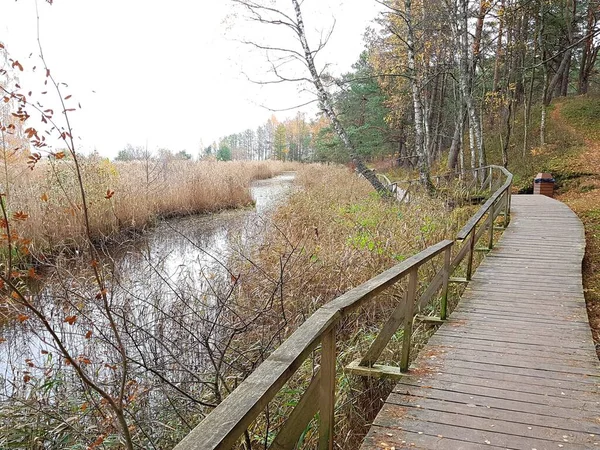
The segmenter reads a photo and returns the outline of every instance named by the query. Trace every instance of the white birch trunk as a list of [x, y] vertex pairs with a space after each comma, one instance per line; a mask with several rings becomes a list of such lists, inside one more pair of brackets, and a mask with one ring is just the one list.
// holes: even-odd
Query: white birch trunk
[[339, 120], [333, 106], [333, 102], [329, 94], [326, 90], [320, 78], [314, 62], [313, 53], [310, 48], [307, 40], [299, 0], [291, 0], [295, 11], [297, 24], [296, 32], [303, 49], [305, 61], [311, 75], [312, 81], [316, 89], [321, 110], [326, 114], [330, 121], [334, 130], [346, 148], [359, 173], [363, 175], [380, 194], [385, 195], [389, 195], [389, 191], [377, 178], [374, 172], [368, 169], [363, 161], [358, 155], [345, 130]]
[[422, 92], [415, 68], [415, 59], [414, 46], [415, 42], [412, 24], [411, 9], [411, 0], [404, 0], [405, 11], [404, 11], [407, 28], [407, 37], [406, 42], [407, 46], [408, 68], [413, 101], [414, 117], [415, 139], [415, 150], [418, 160], [417, 164], [421, 183], [429, 187], [431, 186], [429, 175], [429, 166], [427, 157], [424, 146], [424, 139], [423, 124], [424, 119], [422, 99]]

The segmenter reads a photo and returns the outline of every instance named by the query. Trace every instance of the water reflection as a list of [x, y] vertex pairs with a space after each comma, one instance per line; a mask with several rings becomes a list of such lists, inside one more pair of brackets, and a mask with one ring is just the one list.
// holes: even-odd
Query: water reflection
[[[132, 358], [141, 361], [156, 373], [167, 372], [182, 360], [186, 363], [181, 376], [169, 374], [174, 382], [189, 382], [194, 376], [192, 372], [201, 369], [206, 362], [206, 348], [197, 343], [206, 336], [205, 323], [212, 323], [221, 294], [235, 276], [228, 267], [228, 260], [235, 242], [250, 246], [260, 242], [264, 222], [273, 208], [287, 197], [293, 188], [294, 173], [285, 173], [272, 179], [255, 182], [251, 190], [256, 207], [208, 215], [187, 217], [163, 221], [143, 236], [110, 252], [113, 270], [109, 278], [111, 303], [116, 315], [123, 320], [123, 333]], [[79, 306], [73, 304], [79, 299], [93, 299], [94, 284], [84, 270], [72, 268], [49, 275], [45, 289], [39, 296], [48, 317], [57, 317], [53, 326], [72, 352], [94, 361], [107, 361], [114, 352], [114, 338], [106, 328], [107, 321], [101, 307], [90, 308], [87, 318], [80, 314], [74, 326], [64, 322], [65, 310]], [[0, 400], [4, 402], [23, 385], [22, 380], [30, 367], [43, 368], [56, 364], [47, 360], [58, 353], [48, 335], [38, 329], [27, 329], [27, 323], [21, 324], [17, 322], [5, 326], [0, 335], [5, 341], [0, 340], [0, 379], [3, 385]], [[97, 371], [98, 378], [110, 380], [113, 374], [101, 364]], [[85, 338], [89, 330], [93, 331], [94, 339]]]

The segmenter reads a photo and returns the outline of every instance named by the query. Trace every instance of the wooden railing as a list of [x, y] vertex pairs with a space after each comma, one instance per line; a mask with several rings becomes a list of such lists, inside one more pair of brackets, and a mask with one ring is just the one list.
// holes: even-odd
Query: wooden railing
[[[319, 411], [319, 449], [333, 449], [336, 366], [336, 333], [342, 320], [384, 290], [408, 277], [408, 284], [402, 300], [398, 303], [373, 343], [363, 356], [349, 365], [346, 370], [365, 376], [398, 376], [409, 369], [413, 321], [416, 312], [429, 303], [441, 288], [439, 316], [435, 321], [445, 321], [447, 313], [448, 284], [453, 281], [467, 281], [471, 277], [475, 244], [488, 228], [488, 250], [493, 244], [494, 225], [497, 215], [504, 214], [503, 227], [508, 223], [512, 175], [502, 167], [489, 166], [489, 179], [493, 180], [492, 171], [500, 171], [506, 177], [503, 183], [459, 232], [457, 239], [462, 245], [452, 258], [453, 240], [444, 240], [407, 259], [321, 307], [313, 314], [240, 385], [176, 446], [175, 450], [231, 449], [251, 424], [317, 347], [321, 346], [320, 367], [313, 377], [308, 387], [268, 448], [280, 450], [295, 448], [301, 435], [315, 415]], [[398, 368], [376, 364], [387, 344], [401, 327], [403, 331], [401, 359]], [[439, 255], [444, 255], [444, 264], [432, 278], [424, 292], [417, 298], [419, 282], [419, 268]], [[451, 277], [452, 273], [468, 255], [465, 279]]]

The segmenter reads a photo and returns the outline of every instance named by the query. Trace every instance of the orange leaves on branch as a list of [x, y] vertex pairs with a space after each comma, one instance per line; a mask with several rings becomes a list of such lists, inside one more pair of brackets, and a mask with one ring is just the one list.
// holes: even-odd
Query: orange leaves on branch
[[105, 435], [101, 435], [87, 448], [90, 450], [92, 450], [102, 445], [105, 439]]
[[23, 67], [19, 62], [18, 60], [14, 60], [12, 63], [12, 68], [18, 67], [17, 68], [21, 71], [23, 71]]
[[28, 383], [31, 379], [31, 376], [27, 374], [26, 373], [23, 377], [23, 379], [24, 383]]
[[86, 339], [90, 339], [91, 338], [93, 333], [92, 332], [90, 329], [89, 332], [88, 330], [85, 336]]
[[30, 268], [28, 271], [28, 277], [35, 280], [40, 279], [40, 275], [37, 274], [34, 268]]
[[18, 211], [13, 214], [13, 219], [16, 221], [25, 221], [29, 217], [28, 214], [22, 211]]
[[48, 193], [43, 193], [40, 197], [40, 199], [44, 202], [48, 202], [49, 198], [47, 194]]
[[111, 199], [113, 196], [115, 192], [109, 189], [108, 188], [105, 196], [105, 199]]
[[40, 162], [41, 156], [41, 154], [39, 153], [34, 153], [28, 157], [27, 165], [32, 171], [39, 160]]
[[54, 154], [54, 156], [55, 158], [61, 160], [59, 159], [63, 159], [65, 156], [65, 152], [63, 151], [61, 151]]
[[17, 317], [17, 318], [19, 321], [19, 322], [23, 323], [29, 319], [30, 317], [24, 314], [19, 314]]
[[73, 315], [74, 316], [69, 316], [65, 317], [64, 322], [68, 323], [70, 325], [74, 325], [74, 324], [77, 320], [77, 316]]
[[99, 293], [96, 294], [95, 298], [98, 300], [102, 299], [107, 293], [107, 291], [106, 289], [102, 289]]
[[28, 139], [36, 138], [39, 139], [37, 130], [32, 127], [30, 127], [24, 130], [24, 132]]
[[71, 98], [73, 96], [71, 95], [67, 95], [65, 98], [64, 96], [64, 100], [67, 100]]
[[81, 363], [89, 365], [90, 363], [91, 365], [91, 360], [85, 355], [80, 355], [77, 357], [77, 361]]

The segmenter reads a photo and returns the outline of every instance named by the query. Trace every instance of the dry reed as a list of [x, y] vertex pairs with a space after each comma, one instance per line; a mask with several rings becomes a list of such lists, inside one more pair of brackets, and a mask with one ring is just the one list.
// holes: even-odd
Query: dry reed
[[[444, 200], [423, 195], [414, 197], [410, 204], [401, 204], [380, 199], [366, 181], [343, 167], [312, 166], [299, 171], [296, 180], [303, 189], [296, 193], [275, 213], [263, 244], [257, 252], [246, 257], [254, 264], [240, 266], [242, 283], [240, 304], [248, 305], [249, 310], [255, 305], [271, 302], [273, 313], [263, 315], [255, 331], [244, 336], [240, 347], [254, 347], [265, 355], [290, 334], [317, 308], [397, 263], [446, 238], [452, 238], [473, 211], [474, 207], [448, 209]], [[377, 334], [382, 324], [396, 305], [405, 283], [400, 283], [393, 289], [383, 293], [345, 321], [338, 333], [338, 397], [336, 441], [342, 448], [357, 448], [368, 423], [373, 419], [391, 385], [382, 382], [349, 377], [340, 369], [363, 353]], [[312, 360], [287, 385], [270, 407], [271, 418], [257, 421], [254, 431], [258, 435], [265, 432], [266, 422], [276, 428], [290, 412], [282, 405], [293, 403], [290, 399], [304, 390], [318, 361]], [[419, 269], [421, 292], [443, 263], [441, 256]], [[401, 340], [395, 339], [382, 356], [382, 361], [397, 361]], [[311, 443], [315, 434], [309, 431], [305, 439]], [[366, 408], [357, 408], [358, 403]]]
[[[212, 212], [249, 205], [253, 202], [249, 190], [252, 180], [269, 178], [284, 171], [296, 169], [297, 164], [269, 161], [252, 162], [248, 161], [156, 161], [114, 162], [98, 157], [81, 158], [82, 179], [89, 208], [90, 231], [92, 239], [98, 241], [114, 237], [126, 230], [140, 230], [149, 226], [159, 217]], [[22, 161], [11, 164], [8, 183], [7, 205], [10, 215], [23, 211], [29, 217], [24, 221], [20, 221], [15, 225], [20, 235], [30, 240], [31, 249], [51, 253], [60, 248], [81, 246], [86, 240], [81, 197], [78, 187], [74, 164], [67, 160], [41, 162], [30, 172]]]

